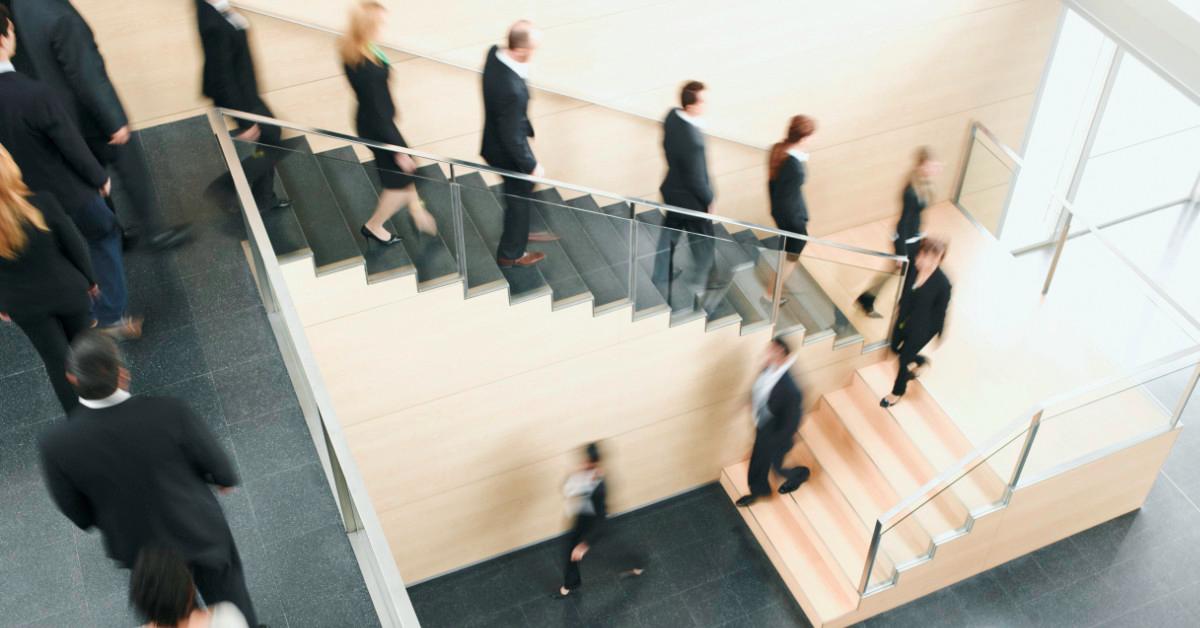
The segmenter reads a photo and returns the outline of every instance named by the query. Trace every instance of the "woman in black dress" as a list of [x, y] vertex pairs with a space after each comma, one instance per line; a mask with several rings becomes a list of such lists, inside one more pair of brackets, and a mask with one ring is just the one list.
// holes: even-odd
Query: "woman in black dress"
[[[902, 193], [902, 210], [894, 236], [894, 248], [896, 255], [909, 257], [917, 244], [908, 242], [921, 234], [921, 214], [934, 197], [934, 181], [942, 169], [942, 163], [936, 160], [928, 147], [923, 146], [916, 150], [914, 164]], [[857, 298], [856, 304], [871, 318], [882, 318], [874, 309], [875, 299], [890, 275], [882, 275], [879, 280]]]
[[919, 353], [933, 338], [940, 337], [943, 332], [951, 293], [951, 284], [939, 266], [945, 255], [946, 243], [938, 238], [924, 238], [920, 243], [914, 258], [913, 267], [906, 277], [891, 340], [891, 350], [899, 356], [898, 374], [891, 393], [881, 400], [880, 405], [885, 408], [897, 403], [905, 393], [908, 381], [915, 377], [915, 370], [925, 365], [929, 361]]
[[77, 405], [77, 396], [66, 379], [65, 362], [68, 345], [77, 334], [95, 325], [91, 312], [91, 300], [99, 294], [86, 243], [74, 224], [52, 194], [33, 195], [22, 180], [20, 170], [6, 150], [0, 145], [0, 320], [13, 322], [22, 330], [41, 357], [54, 390], [64, 410], [68, 412]]
[[[396, 108], [389, 89], [390, 63], [383, 51], [374, 43], [386, 17], [386, 8], [379, 2], [364, 0], [351, 9], [349, 26], [340, 44], [345, 73], [357, 98], [356, 130], [363, 139], [404, 147], [408, 146], [395, 124]], [[399, 243], [401, 239], [388, 231], [384, 223], [407, 204], [413, 221], [420, 231], [433, 235], [437, 229], [435, 220], [420, 202], [411, 173], [417, 168], [410, 155], [372, 147], [383, 189], [373, 216], [360, 228], [363, 236], [384, 245]]]
[[[807, 115], [792, 116], [784, 139], [773, 146], [769, 156], [769, 193], [772, 217], [780, 229], [807, 236], [808, 211], [802, 187], [805, 182], [808, 153], [804, 151], [808, 139], [815, 130], [815, 121]], [[782, 280], [773, 275], [767, 284], [763, 299], [767, 302], [773, 301], [776, 283], [784, 284], [795, 269], [807, 240], [792, 238], [784, 238], [784, 249], [787, 255], [779, 271], [782, 275]], [[781, 304], [787, 300], [781, 297]]]

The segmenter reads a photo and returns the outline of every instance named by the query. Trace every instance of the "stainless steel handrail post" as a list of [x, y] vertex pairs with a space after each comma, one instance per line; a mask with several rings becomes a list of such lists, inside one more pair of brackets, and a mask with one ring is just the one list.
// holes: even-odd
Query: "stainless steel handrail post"
[[1046, 276], [1041, 293], [1043, 296], [1047, 294], [1054, 277], [1069, 235], [1073, 214], [1070, 209], [1064, 206], [1062, 210], [1064, 212], [1063, 217], [1060, 221], [1060, 231], [1056, 242], [1055, 249]]
[[782, 288], [783, 284], [783, 271], [786, 260], [786, 237], [780, 237], [780, 241], [773, 292], [771, 316], [770, 320], [773, 327], [777, 329], [779, 317], [779, 312], [783, 296]]
[[457, 181], [455, 164], [449, 164], [449, 182], [455, 244], [458, 269], [464, 299], [469, 297], [469, 284], [467, 274], [467, 267], [465, 237], [465, 224], [464, 209], [462, 201], [461, 186]]
[[636, 205], [630, 204], [629, 236], [628, 241], [630, 245], [628, 260], [629, 265], [628, 272], [628, 284], [629, 296], [631, 304], [631, 317], [636, 317], [637, 310], [636, 275], [636, 266], [639, 260], [637, 251], [638, 243], [638, 233], [636, 221]]
[[[891, 341], [891, 337], [896, 325], [899, 311], [899, 305], [903, 295], [904, 286], [906, 285], [907, 275], [911, 268], [909, 260], [906, 257], [901, 264], [898, 279], [898, 284], [895, 291], [892, 310], [885, 335], [885, 339], [890, 345]], [[906, 242], [906, 247], [911, 246], [911, 242]]]
[[965, 183], [965, 178], [970, 165], [978, 129], [980, 125], [978, 121], [973, 120], [970, 125], [967, 143], [963, 152], [963, 159], [961, 167], [959, 171], [955, 187], [955, 191], [952, 201], [954, 205], [965, 211], [960, 202], [963, 188]]
[[861, 596], [864, 595], [869, 585], [870, 575], [873, 569], [881, 542], [882, 530], [882, 522], [878, 519], [876, 519], [870, 543], [863, 570], [859, 577], [858, 590], [861, 604]]
[[1033, 414], [1027, 434], [1009, 482], [1007, 492], [1015, 491], [1030, 453], [1044, 413], [1044, 409], [1039, 409]]

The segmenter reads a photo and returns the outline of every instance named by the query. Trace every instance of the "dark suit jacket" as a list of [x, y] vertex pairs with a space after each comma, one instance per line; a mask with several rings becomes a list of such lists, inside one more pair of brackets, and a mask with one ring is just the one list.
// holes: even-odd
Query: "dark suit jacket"
[[87, 311], [91, 304], [87, 290], [95, 281], [94, 275], [86, 243], [74, 224], [66, 215], [54, 196], [42, 193], [27, 199], [42, 213], [49, 231], [44, 231], [27, 224], [24, 229], [28, 237], [26, 245], [16, 259], [11, 260], [0, 257], [0, 310], [17, 319], [32, 318], [50, 313]]
[[713, 192], [709, 180], [703, 134], [692, 124], [680, 117], [678, 109], [673, 109], [667, 115], [663, 123], [664, 131], [663, 147], [669, 169], [659, 189], [666, 204], [705, 212], [713, 200]]
[[802, 188], [806, 178], [806, 168], [804, 163], [789, 154], [780, 166], [774, 179], [769, 181], [769, 192], [771, 207], [771, 213], [777, 224], [786, 229], [795, 229], [783, 226], [808, 221], [809, 217], [807, 207]]
[[900, 337], [918, 349], [943, 332], [952, 286], [947, 277], [939, 267], [920, 288], [913, 289], [917, 274], [914, 253], [910, 258], [909, 272], [906, 276], [897, 314], [895, 335]]
[[178, 550], [189, 562], [218, 568], [231, 562], [234, 540], [210, 484], [233, 486], [239, 482], [233, 466], [206, 425], [182, 403], [174, 399], [138, 396], [104, 410], [78, 406], [65, 422], [59, 422], [47, 431], [40, 443], [42, 469], [52, 496], [59, 509], [80, 529], [100, 528], [108, 555], [127, 567], [132, 565], [141, 547], [153, 544]]
[[538, 163], [527, 139], [534, 136], [534, 131], [527, 115], [529, 92], [525, 81], [496, 57], [499, 47], [493, 45], [487, 53], [482, 78], [482, 86], [485, 116], [481, 155], [487, 163], [493, 166], [527, 174], [535, 169]]
[[896, 227], [897, 240], [903, 242], [919, 234], [921, 227], [921, 213], [926, 206], [918, 196], [913, 186], [909, 184], [904, 189], [902, 195], [902, 211]]
[[76, 121], [85, 137], [107, 138], [128, 122], [124, 109], [108, 76], [104, 62], [89, 26], [68, 0], [12, 0], [13, 20], [18, 26], [19, 47], [17, 56], [31, 69], [33, 77], [53, 88]]
[[255, 69], [246, 30], [240, 30], [232, 25], [217, 9], [204, 0], [195, 0], [199, 33], [204, 54], [204, 62], [202, 78], [202, 94], [212, 99], [215, 106], [253, 113], [260, 101]]
[[48, 86], [16, 72], [0, 73], [0, 143], [6, 147], [22, 171], [24, 181], [31, 190], [52, 192], [72, 218], [98, 195], [98, 191], [108, 179], [107, 173], [88, 148], [82, 136], [58, 98]]
[[767, 438], [772, 442], [790, 445], [800, 426], [803, 402], [802, 394], [795, 382], [790, 372], [785, 372], [774, 387], [768, 397], [767, 408], [772, 418], [758, 429], [758, 438]]
[[356, 66], [344, 65], [345, 74], [357, 98], [356, 127], [360, 137], [405, 147], [407, 143], [395, 124], [396, 108], [390, 92], [388, 80], [390, 71], [389, 66], [377, 64], [369, 60], [365, 60]]

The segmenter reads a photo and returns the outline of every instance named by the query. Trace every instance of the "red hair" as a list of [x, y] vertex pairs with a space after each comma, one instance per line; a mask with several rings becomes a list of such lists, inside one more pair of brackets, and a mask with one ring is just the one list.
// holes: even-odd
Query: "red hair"
[[769, 157], [769, 178], [774, 181], [780, 168], [787, 156], [787, 146], [795, 144], [810, 136], [815, 131], [816, 123], [812, 118], [804, 115], [796, 115], [791, 118], [784, 139], [772, 146]]

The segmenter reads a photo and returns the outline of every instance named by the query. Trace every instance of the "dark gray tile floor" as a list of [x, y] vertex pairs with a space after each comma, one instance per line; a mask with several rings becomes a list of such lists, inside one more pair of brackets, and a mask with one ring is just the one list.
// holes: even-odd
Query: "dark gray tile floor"
[[[215, 142], [205, 120], [199, 118], [145, 130], [142, 135], [165, 214], [194, 222], [197, 241], [168, 255], [153, 255], [137, 250], [127, 256], [132, 308], [147, 315], [145, 338], [125, 345], [135, 392], [182, 397], [209, 423], [236, 462], [243, 484], [232, 495], [221, 497], [247, 571], [248, 584], [262, 622], [274, 627], [374, 626], [379, 624], [275, 343], [238, 242], [243, 236], [240, 217], [207, 204], [199, 192], [223, 169]], [[0, 527], [0, 626], [95, 627], [138, 625], [126, 602], [128, 574], [105, 557], [98, 534], [78, 531], [54, 508], [44, 488], [35, 457], [37, 434], [62, 416], [39, 360], [17, 328], [0, 324]]]
[[[760, 628], [810, 625], [718, 484], [711, 484], [679, 497], [614, 519], [608, 534], [583, 565], [584, 585], [573, 599], [551, 599], [561, 579], [563, 540], [550, 541], [410, 588], [409, 592], [424, 627], [459, 626], [622, 626], [653, 628], [740, 626]], [[1185, 428], [1143, 508], [1022, 557], [863, 623], [870, 627], [1006, 626], [1087, 627], [1150, 626], [1164, 628], [1200, 626], [1200, 434], [1200, 430]], [[647, 567], [643, 577], [621, 579], [616, 575], [634, 561]], [[1194, 398], [1184, 422], [1200, 421], [1200, 399]]]

